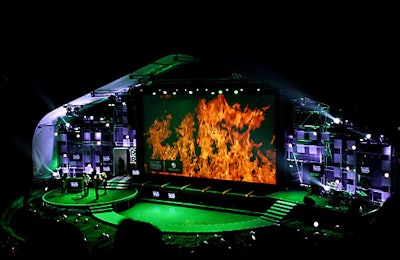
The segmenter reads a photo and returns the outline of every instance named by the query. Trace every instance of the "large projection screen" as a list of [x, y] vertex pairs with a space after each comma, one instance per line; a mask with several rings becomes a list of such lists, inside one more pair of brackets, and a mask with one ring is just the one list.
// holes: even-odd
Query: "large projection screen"
[[199, 178], [246, 183], [276, 184], [275, 101], [275, 94], [235, 94], [156, 95], [143, 94], [143, 115], [144, 170], [146, 174], [177, 176], [191, 178]]

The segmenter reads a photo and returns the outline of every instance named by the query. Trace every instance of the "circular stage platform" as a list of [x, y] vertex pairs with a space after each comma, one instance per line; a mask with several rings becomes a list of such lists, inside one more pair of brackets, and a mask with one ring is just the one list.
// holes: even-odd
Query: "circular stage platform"
[[195, 204], [156, 200], [154, 199], [139, 198], [137, 189], [126, 189], [122, 190], [114, 189], [108, 189], [105, 195], [103, 189], [99, 190], [99, 197], [96, 201], [95, 190], [91, 188], [88, 196], [83, 196], [82, 192], [75, 193], [61, 194], [61, 189], [52, 190], [42, 196], [43, 202], [48, 206], [55, 207], [61, 209], [65, 208], [86, 209], [96, 218], [106, 223], [113, 225], [117, 225], [122, 219], [127, 218], [148, 222], [160, 228], [163, 232], [172, 233], [209, 233], [244, 230], [266, 227], [275, 224], [250, 212], [230, 212], [225, 209], [221, 209]]

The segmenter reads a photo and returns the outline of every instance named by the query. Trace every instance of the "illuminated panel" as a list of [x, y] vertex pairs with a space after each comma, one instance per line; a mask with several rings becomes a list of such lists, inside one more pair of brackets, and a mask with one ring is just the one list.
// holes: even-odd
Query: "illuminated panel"
[[268, 184], [276, 184], [275, 116], [275, 95], [260, 94], [222, 95], [143, 95], [144, 157], [144, 169], [146, 173], [197, 178]]

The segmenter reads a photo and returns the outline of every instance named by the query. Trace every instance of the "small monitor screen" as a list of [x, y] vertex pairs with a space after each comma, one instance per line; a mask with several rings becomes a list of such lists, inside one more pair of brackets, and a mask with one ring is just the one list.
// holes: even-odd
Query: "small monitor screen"
[[314, 172], [318, 172], [318, 173], [322, 171], [322, 166], [318, 164], [313, 164], [312, 167], [312, 171]]
[[360, 169], [361, 173], [364, 174], [369, 174], [370, 172], [370, 167], [366, 166], [361, 166]]

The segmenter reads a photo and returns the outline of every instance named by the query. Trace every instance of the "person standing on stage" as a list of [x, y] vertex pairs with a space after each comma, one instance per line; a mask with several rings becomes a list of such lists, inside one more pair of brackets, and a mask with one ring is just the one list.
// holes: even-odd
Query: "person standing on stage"
[[100, 186], [102, 181], [101, 176], [101, 175], [96, 172], [98, 171], [94, 171], [93, 182], [93, 187], [95, 191], [96, 199], [97, 201], [99, 197], [99, 192], [98, 194], [99, 188]]
[[68, 175], [66, 172], [62, 174], [61, 177], [61, 194], [63, 195], [67, 193], [67, 189], [68, 183], [67, 181]]
[[120, 175], [120, 176], [124, 174], [125, 167], [125, 163], [124, 159], [120, 156], [118, 160], [118, 175]]
[[88, 174], [84, 172], [83, 175], [83, 184], [84, 192], [84, 196], [88, 196], [89, 194], [89, 186], [91, 179], [90, 175], [88, 175]]
[[105, 195], [107, 191], [107, 179], [108, 177], [106, 172], [102, 172], [100, 175], [101, 179], [104, 192]]

